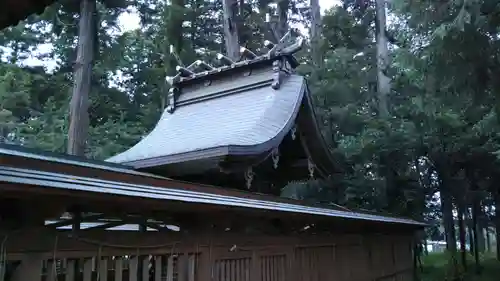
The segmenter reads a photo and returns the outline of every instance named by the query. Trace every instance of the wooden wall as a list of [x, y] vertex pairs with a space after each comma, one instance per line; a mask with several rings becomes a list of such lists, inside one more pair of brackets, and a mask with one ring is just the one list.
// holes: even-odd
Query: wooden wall
[[26, 240], [28, 236], [18, 235], [7, 237], [2, 245], [4, 256], [9, 260], [6, 280], [23, 281], [145, 281], [328, 281], [412, 281], [412, 235], [340, 235], [291, 237], [263, 236], [246, 236], [231, 234], [204, 235], [199, 237], [165, 233], [148, 233], [108, 231], [74, 237], [70, 237], [66, 234], [56, 235], [41, 234]]

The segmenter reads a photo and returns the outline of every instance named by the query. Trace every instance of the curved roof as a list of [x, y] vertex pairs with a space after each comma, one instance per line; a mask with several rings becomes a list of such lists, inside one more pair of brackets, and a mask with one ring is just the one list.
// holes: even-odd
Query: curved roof
[[[305, 79], [301, 76], [292, 74], [284, 78], [282, 85], [278, 90], [271, 89], [272, 77], [267, 71], [249, 76], [246, 80], [240, 78], [238, 83], [244, 86], [246, 90], [234, 93], [234, 79], [228, 79], [217, 85], [211, 86], [218, 95], [199, 102], [184, 98], [185, 104], [180, 103], [174, 113], [169, 113], [166, 109], [155, 128], [137, 144], [128, 150], [107, 160], [111, 162], [128, 164], [138, 168], [163, 165], [192, 159], [194, 153], [208, 157], [212, 157], [233, 154], [257, 155], [270, 150], [279, 145], [284, 137], [294, 125], [306, 88]], [[204, 96], [211, 91], [201, 87], [200, 91]], [[190, 96], [196, 96], [195, 91], [191, 91]]]
[[[269, 52], [259, 57], [242, 47], [242, 61], [235, 62], [221, 55], [216, 56], [226, 64], [217, 68], [198, 60], [187, 67], [179, 66], [177, 76], [167, 78], [167, 82], [171, 85], [168, 96], [168, 105], [154, 129], [136, 145], [126, 151], [108, 159], [107, 161], [130, 165], [137, 169], [145, 169], [174, 176], [201, 176], [213, 173], [235, 174], [263, 163], [270, 163], [265, 160], [272, 156], [275, 162], [279, 154], [288, 155], [282, 158], [288, 167], [313, 174], [311, 167], [324, 177], [338, 171], [331, 154], [323, 139], [317, 124], [305, 77], [295, 74], [295, 69], [299, 64], [292, 54], [301, 49], [303, 40], [300, 36], [292, 40], [290, 31], [276, 45], [268, 44]], [[294, 142], [297, 131], [300, 142]], [[285, 139], [286, 135], [291, 135], [291, 142]]]

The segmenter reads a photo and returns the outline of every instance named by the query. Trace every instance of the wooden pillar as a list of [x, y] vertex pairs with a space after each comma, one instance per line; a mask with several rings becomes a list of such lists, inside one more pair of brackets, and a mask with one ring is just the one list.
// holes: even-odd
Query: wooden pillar
[[[148, 256], [143, 255], [139, 255], [137, 258], [137, 277], [136, 275], [137, 280], [142, 281], [148, 281], [149, 279], [149, 271], [148, 273], [149, 266], [148, 268], [149, 263]], [[147, 220], [145, 220], [140, 224], [139, 225], [139, 231], [143, 233], [147, 233]]]
[[13, 274], [12, 281], [41, 281], [42, 271], [42, 262], [43, 260], [42, 255], [34, 253], [32, 254], [27, 254], [22, 258], [19, 266], [18, 266]]
[[[71, 212], [72, 217], [74, 220], [72, 224], [72, 233], [77, 234], [81, 231], [82, 214], [79, 210], [75, 210], [74, 212]], [[81, 260], [75, 258], [71, 264], [73, 268], [71, 269], [74, 275], [73, 278], [76, 278], [80, 273], [80, 268], [82, 264]]]

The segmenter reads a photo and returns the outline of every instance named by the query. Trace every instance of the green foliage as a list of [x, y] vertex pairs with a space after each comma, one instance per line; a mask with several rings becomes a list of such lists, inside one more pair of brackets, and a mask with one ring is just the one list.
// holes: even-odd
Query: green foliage
[[[465, 271], [462, 267], [459, 271], [460, 276], [457, 280], [453, 273], [453, 266], [450, 265], [451, 256], [446, 253], [432, 253], [423, 257], [422, 261], [423, 265], [421, 275], [421, 281], [446, 281], [450, 280], [475, 281], [490, 281], [497, 280], [500, 273], [499, 261], [490, 256], [481, 256], [482, 272], [479, 274], [475, 273], [474, 270]], [[469, 267], [474, 268], [474, 260], [472, 256], [468, 255], [467, 258]]]

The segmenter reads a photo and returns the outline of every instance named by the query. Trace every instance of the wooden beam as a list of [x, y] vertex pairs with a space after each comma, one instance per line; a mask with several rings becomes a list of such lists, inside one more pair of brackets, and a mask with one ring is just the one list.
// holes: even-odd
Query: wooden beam
[[94, 214], [96, 215], [91, 215], [85, 216], [77, 215], [73, 218], [60, 221], [59, 221], [55, 223], [48, 224], [45, 226], [56, 228], [64, 226], [79, 224], [84, 221], [91, 220], [95, 220], [106, 217], [102, 214]]

